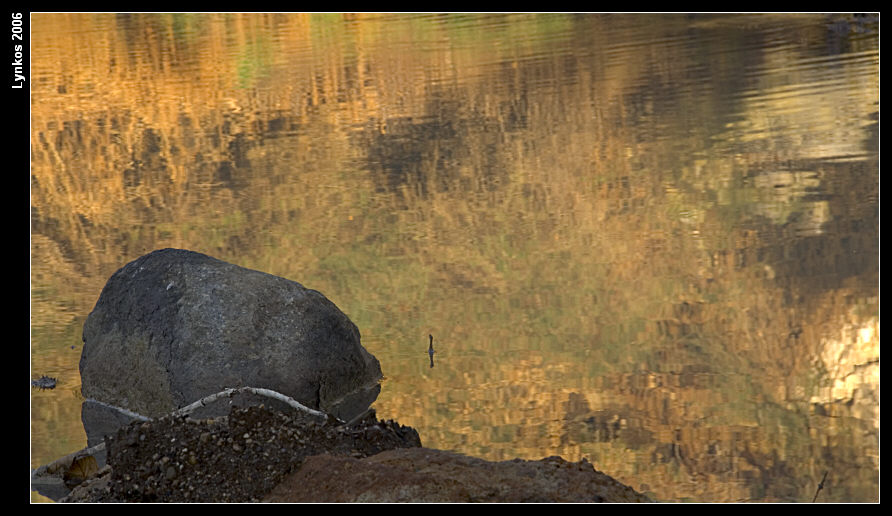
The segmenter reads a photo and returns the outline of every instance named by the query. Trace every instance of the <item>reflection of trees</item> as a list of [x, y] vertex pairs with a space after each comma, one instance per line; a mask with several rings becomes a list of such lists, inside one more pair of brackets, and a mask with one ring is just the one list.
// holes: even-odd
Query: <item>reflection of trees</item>
[[[718, 486], [745, 475], [766, 476], [781, 487], [771, 495], [786, 498], [791, 465], [843, 453], [810, 445], [815, 423], [808, 404], [839, 410], [811, 398], [823, 388], [813, 358], [830, 348], [822, 337], [871, 319], [875, 305], [878, 241], [876, 162], [855, 159], [836, 163], [794, 154], [810, 111], [799, 105], [780, 146], [773, 146], [766, 112], [787, 113], [783, 96], [772, 96], [769, 106], [739, 98], [754, 81], [734, 66], [763, 63], [760, 47], [741, 37], [714, 53], [677, 44], [609, 47], [627, 35], [606, 17], [547, 18], [574, 35], [573, 40], [523, 38], [534, 18], [517, 18], [515, 46], [488, 45], [479, 54], [460, 44], [450, 55], [410, 50], [398, 54], [368, 43], [383, 31], [377, 21], [344, 28], [328, 18], [324, 27], [304, 17], [209, 17], [182, 43], [174, 35], [196, 19], [141, 16], [112, 19], [117, 31], [64, 31], [59, 47], [37, 41], [33, 108], [32, 219], [35, 283], [49, 294], [36, 300], [47, 320], [87, 314], [106, 278], [126, 261], [160, 246], [186, 247], [294, 279], [330, 294], [368, 335], [381, 336], [382, 352], [399, 356], [398, 341], [426, 325], [448, 329], [455, 346], [435, 370], [454, 387], [453, 410], [427, 425], [436, 441], [486, 450], [491, 458], [599, 455], [602, 469], [657, 486], [679, 483], [678, 496], [705, 496], [690, 480], [706, 474]], [[421, 379], [405, 374], [383, 392], [395, 417], [422, 422], [441, 401], [433, 397], [420, 403]], [[440, 25], [396, 25], [396, 39], [459, 37]], [[687, 25], [678, 17], [650, 24], [655, 40]], [[61, 16], [38, 18], [38, 24], [107, 23]], [[652, 471], [633, 470], [626, 449], [653, 464]], [[828, 434], [843, 437], [863, 423], [849, 420]], [[859, 299], [867, 314], [851, 315], [847, 298]], [[728, 490], [714, 499], [744, 499], [749, 493]], [[821, 34], [802, 28], [803, 39], [820, 44]], [[105, 36], [87, 45], [72, 33]], [[819, 121], [837, 123], [836, 111], [826, 110]], [[272, 26], [279, 38], [255, 42]], [[703, 56], [744, 57], [704, 63]], [[479, 350], [487, 350], [487, 369], [481, 371]], [[57, 292], [75, 292], [62, 304]], [[315, 46], [310, 56], [293, 49]], [[827, 149], [811, 140], [808, 149]]]
[[420, 116], [401, 119], [389, 119], [379, 122], [388, 128], [385, 132], [366, 130], [354, 144], [366, 153], [365, 163], [358, 165], [372, 172], [374, 182], [385, 192], [399, 193], [404, 186], [417, 191], [421, 197], [429, 197], [428, 187], [433, 186], [437, 192], [461, 195], [495, 190], [499, 184], [506, 184], [512, 165], [504, 147], [500, 121], [474, 110], [473, 103], [459, 91], [432, 94], [435, 100], [427, 103]]

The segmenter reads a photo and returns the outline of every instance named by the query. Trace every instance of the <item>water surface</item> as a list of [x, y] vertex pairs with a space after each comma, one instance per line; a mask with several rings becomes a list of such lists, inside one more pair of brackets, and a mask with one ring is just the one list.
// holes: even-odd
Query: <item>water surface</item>
[[[380, 360], [386, 377], [376, 407], [379, 416], [417, 428], [425, 445], [495, 460], [557, 456], [590, 460], [596, 468], [661, 501], [811, 501], [824, 472], [829, 472], [818, 501], [878, 501], [879, 325], [878, 298], [878, 17], [837, 15], [479, 15], [39, 14], [32, 22], [31, 374], [56, 376], [59, 388], [31, 393], [31, 467], [84, 447], [78, 367], [82, 325], [110, 274], [128, 262], [158, 247], [184, 248], [288, 278], [325, 293], [359, 326], [364, 346]], [[429, 366], [428, 334], [434, 335], [435, 367]]]

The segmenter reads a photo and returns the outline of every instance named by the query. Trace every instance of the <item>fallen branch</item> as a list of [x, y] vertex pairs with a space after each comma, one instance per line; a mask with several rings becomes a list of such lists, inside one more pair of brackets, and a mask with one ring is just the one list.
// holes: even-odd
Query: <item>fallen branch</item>
[[220, 392], [205, 397], [195, 402], [172, 413], [171, 416], [178, 416], [187, 415], [204, 406], [226, 396], [230, 397], [236, 394], [246, 392], [275, 399], [284, 403], [291, 407], [318, 417], [326, 418], [330, 416], [327, 413], [309, 408], [288, 396], [272, 390], [263, 388], [247, 387], [239, 388], [228, 388]]
[[113, 405], [90, 398], [89, 397], [88, 401], [95, 403], [107, 409], [114, 410], [132, 419], [142, 421], [149, 421], [152, 419], [124, 408]]
[[75, 460], [87, 456], [91, 456], [104, 450], [106, 445], [104, 442], [92, 447], [86, 448], [62, 457], [45, 465], [39, 467], [32, 472], [32, 479], [36, 476], [61, 476], [71, 467]]
[[[186, 406], [172, 412], [166, 416], [185, 416], [224, 397], [231, 397], [237, 394], [246, 392], [278, 400], [297, 410], [302, 411], [311, 415], [324, 418], [333, 417], [328, 414], [308, 407], [290, 397], [279, 392], [264, 388], [248, 387], [227, 388], [217, 393], [206, 396]], [[96, 400], [88, 400], [108, 408], [115, 410], [133, 419], [149, 422], [152, 418], [136, 413], [127, 409]], [[337, 422], [344, 423], [340, 419], [334, 418]]]

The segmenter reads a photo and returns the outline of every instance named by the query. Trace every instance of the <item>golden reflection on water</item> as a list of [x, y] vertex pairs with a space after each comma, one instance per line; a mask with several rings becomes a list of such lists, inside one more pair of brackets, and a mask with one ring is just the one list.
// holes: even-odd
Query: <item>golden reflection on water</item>
[[[109, 275], [129, 261], [156, 248], [180, 246], [298, 281], [327, 295], [359, 325], [365, 346], [380, 359], [386, 376], [377, 414], [418, 428], [424, 444], [497, 460], [560, 455], [571, 461], [586, 457], [601, 470], [663, 501], [809, 501], [824, 471], [830, 470], [824, 501], [878, 500], [878, 22], [851, 16], [338, 15], [32, 15], [32, 372], [61, 378], [57, 391], [32, 391], [32, 468], [81, 447], [78, 362], [81, 326]], [[429, 332], [437, 350], [433, 369], [426, 352]]]

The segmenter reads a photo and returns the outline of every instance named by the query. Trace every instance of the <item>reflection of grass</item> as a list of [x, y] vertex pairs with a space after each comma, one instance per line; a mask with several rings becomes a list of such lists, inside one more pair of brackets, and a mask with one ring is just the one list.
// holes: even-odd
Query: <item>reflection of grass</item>
[[572, 14], [453, 14], [443, 17], [444, 24], [451, 39], [460, 44], [486, 45], [497, 41], [506, 46], [514, 45], [525, 46], [533, 42], [547, 41], [549, 35], [567, 37], [572, 33]]
[[[393, 83], [417, 86], [387, 50], [363, 54], [365, 69], [351, 69], [358, 38], [392, 37], [409, 43], [401, 57], [428, 58], [426, 43], [447, 40], [462, 50], [460, 63], [497, 63], [494, 51], [541, 56], [557, 39], [544, 36], [573, 34], [571, 15], [508, 15], [509, 24], [490, 23], [497, 18], [473, 15], [387, 17], [387, 23], [349, 23], [342, 15], [317, 15], [309, 18], [314, 60], [280, 83], [271, 76], [269, 98], [344, 97], [344, 102], [314, 105], [314, 113], [305, 116], [303, 99], [287, 105], [302, 128], [301, 136], [264, 139], [263, 118], [227, 121], [226, 134], [243, 134], [258, 145], [244, 151], [244, 189], [231, 196], [226, 188], [202, 190], [164, 182], [148, 186], [145, 197], [171, 200], [164, 209], [151, 209], [153, 223], [121, 224], [117, 219], [141, 221], [137, 206], [100, 189], [118, 184], [120, 177], [94, 175], [108, 167], [60, 169], [38, 155], [33, 168], [44, 190], [35, 190], [35, 204], [78, 220], [77, 209], [90, 203], [108, 218], [93, 217], [90, 227], [76, 221], [63, 233], [112, 272], [141, 252], [168, 245], [191, 248], [246, 266], [284, 276], [319, 290], [336, 302], [379, 348], [371, 351], [395, 361], [382, 364], [387, 377], [400, 378], [385, 387], [395, 418], [436, 418], [429, 426], [443, 442], [458, 443], [483, 453], [538, 452], [550, 446], [545, 439], [511, 444], [527, 413], [540, 422], [560, 419], [568, 391], [583, 393], [591, 403], [628, 403], [668, 426], [687, 423], [676, 398], [665, 413], [633, 396], [669, 396], [649, 383], [630, 394], [622, 386], [604, 388], [606, 380], [645, 370], [667, 383], [692, 364], [720, 379], [705, 389], [685, 386], [672, 394], [711, 408], [709, 425], [720, 430], [751, 424], [758, 416], [779, 426], [763, 434], [796, 456], [809, 456], [806, 426], [797, 410], [775, 405], [759, 414], [753, 399], [775, 399], [785, 377], [811, 393], [817, 380], [794, 358], [801, 350], [782, 338], [791, 322], [807, 324], [810, 313], [783, 300], [797, 285], [778, 287], [734, 263], [735, 252], [763, 244], [757, 237], [746, 241], [742, 225], [759, 226], [758, 200], [772, 189], [744, 184], [740, 170], [720, 152], [694, 166], [691, 159], [726, 120], [714, 113], [728, 94], [672, 96], [671, 112], [689, 113], [678, 122], [659, 114], [671, 137], [637, 145], [633, 124], [589, 109], [595, 96], [625, 117], [626, 101], [634, 108], [640, 66], [649, 74], [661, 71], [645, 66], [658, 51], [660, 63], [673, 62], [681, 45], [647, 48], [623, 70], [604, 70], [565, 52], [560, 58], [584, 75], [611, 77], [603, 83], [563, 81], [548, 74], [547, 58], [510, 68], [510, 92], [489, 89], [507, 82], [498, 73], [468, 80], [459, 64], [455, 89], [433, 88], [437, 102], [407, 96], [399, 114], [411, 127], [414, 117], [450, 126], [454, 133], [433, 128], [350, 140], [332, 126], [349, 112], [350, 123], [382, 119], [370, 92], [387, 92]], [[230, 71], [246, 92], [272, 70], [279, 40], [253, 39], [243, 44]], [[381, 156], [423, 160], [384, 169], [413, 171], [394, 188], [348, 160], [378, 146]], [[140, 140], [129, 133], [148, 122], [173, 142], [179, 137], [178, 110], [165, 122], [137, 109], [140, 126], [121, 125], [124, 142]], [[441, 363], [425, 377], [424, 336], [432, 331], [443, 343]], [[202, 112], [195, 92], [185, 100], [209, 135], [221, 133], [218, 112]], [[198, 157], [230, 152], [211, 137], [185, 149]], [[499, 446], [447, 423], [459, 416], [480, 435], [495, 425]], [[35, 127], [69, 124], [54, 111], [42, 113], [35, 103]], [[711, 311], [694, 320], [675, 309], [684, 301], [701, 302]], [[257, 114], [273, 109], [264, 98], [228, 91], [240, 102], [258, 102]], [[70, 147], [47, 146], [48, 151], [79, 155], [89, 152], [68, 139]], [[91, 55], [106, 70], [126, 55]], [[41, 296], [66, 291], [59, 281], [39, 286]], [[310, 89], [287, 82], [296, 75], [318, 78]], [[101, 129], [86, 124], [76, 140], [91, 141]], [[419, 393], [438, 392], [428, 381], [450, 394], [445, 404]], [[173, 18], [173, 33], [187, 31], [192, 18]], [[356, 88], [341, 76], [346, 70], [360, 73]], [[783, 202], [776, 222], [785, 222], [790, 204]], [[511, 106], [518, 123], [512, 125], [501, 107]], [[133, 85], [124, 81], [108, 91], [128, 92]], [[453, 81], [452, 70], [425, 65]], [[185, 162], [185, 176], [202, 164]], [[682, 147], [674, 134], [691, 135]], [[87, 313], [96, 296], [80, 305]], [[558, 85], [562, 105], [552, 102]], [[654, 78], [674, 84], [671, 74]], [[615, 464], [626, 461], [618, 449]]]
[[[620, 265], [605, 266], [602, 252], [565, 240], [556, 245], [548, 232], [531, 239], [529, 231], [548, 215], [533, 213], [516, 218], [505, 217], [499, 206], [468, 205], [467, 199], [441, 195], [422, 200], [411, 211], [394, 214], [389, 206], [359, 201], [369, 194], [359, 187], [355, 191], [356, 202], [340, 199], [354, 208], [354, 225], [362, 224], [361, 234], [354, 234], [349, 222], [326, 224], [324, 212], [316, 220], [293, 226], [272, 252], [301, 254], [301, 246], [313, 250], [312, 267], [284, 275], [297, 278], [312, 278], [315, 287], [336, 296], [339, 304], [361, 328], [374, 328], [374, 334], [399, 335], [412, 328], [432, 327], [457, 332], [457, 336], [490, 335], [495, 339], [537, 346], [541, 352], [571, 358], [579, 346], [562, 335], [580, 335], [591, 344], [588, 360], [593, 374], [622, 369], [633, 363], [659, 364], [647, 358], [654, 343], [643, 341], [665, 298], [682, 294], [687, 287], [670, 275], [647, 278], [647, 265], [635, 260], [625, 264], [631, 269], [615, 272]], [[677, 362], [710, 360], [710, 349], [687, 346], [674, 350]], [[635, 283], [653, 288], [629, 288], [623, 277], [645, 275]], [[454, 224], [453, 219], [472, 223], [471, 227]], [[319, 229], [325, 227], [326, 238], [320, 241]], [[332, 220], [344, 220], [343, 216], [332, 213]]]
[[[452, 47], [471, 48], [490, 48], [497, 44], [501, 49], [522, 48], [547, 45], [556, 37], [568, 37], [572, 34], [573, 14], [470, 14], [450, 13], [435, 15], [400, 14], [383, 15], [388, 30], [381, 30], [381, 15], [366, 15], [352, 16], [362, 21], [356, 24], [356, 30], [363, 31], [364, 40], [387, 37], [389, 41], [411, 41], [415, 46], [447, 40]], [[324, 14], [311, 15], [315, 38], [328, 41], [343, 38], [347, 22], [342, 15]]]
[[200, 33], [201, 29], [207, 26], [207, 20], [205, 15], [194, 13], [173, 13], [168, 15], [171, 19], [171, 29], [176, 36], [178, 40], [190, 40], [194, 41]]
[[237, 83], [241, 89], [251, 88], [255, 86], [258, 80], [268, 76], [273, 62], [273, 50], [269, 41], [263, 36], [259, 36], [258, 38], [249, 42], [242, 50], [235, 64], [235, 71], [237, 78]]

